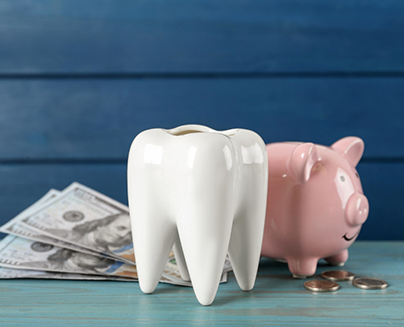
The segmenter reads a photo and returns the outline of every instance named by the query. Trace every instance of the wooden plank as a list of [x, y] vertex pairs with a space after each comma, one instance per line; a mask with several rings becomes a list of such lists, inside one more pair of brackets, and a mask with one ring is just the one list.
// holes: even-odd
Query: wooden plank
[[[344, 268], [358, 275], [383, 278], [390, 284], [386, 290], [362, 290], [347, 282], [340, 282], [341, 289], [333, 293], [313, 293], [305, 290], [303, 286], [304, 280], [292, 278], [285, 264], [266, 259], [261, 259], [257, 280], [252, 292], [241, 292], [232, 274], [227, 284], [221, 284], [213, 304], [208, 307], [203, 307], [198, 304], [191, 288], [159, 284], [155, 293], [148, 295], [142, 294], [137, 283], [102, 281], [10, 280], [0, 280], [0, 312], [3, 324], [10, 325], [50, 326], [93, 325], [101, 326], [164, 325], [188, 326], [192, 325], [239, 326], [371, 326], [401, 325], [404, 319], [404, 281], [402, 277], [404, 266], [404, 242], [356, 242], [351, 248], [350, 258]], [[331, 268], [324, 264], [317, 269], [318, 274]]]
[[0, 72], [4, 74], [57, 73], [180, 73], [242, 72], [255, 73], [296, 72], [404, 72], [404, 3], [399, 0], [340, 0], [330, 1], [312, 0], [308, 1], [290, 0], [221, 1], [209, 0], [194, 2], [175, 0], [168, 3], [162, 0], [142, 1], [90, 0], [86, 1], [56, 0], [40, 0], [32, 2], [18, 0], [0, 2]]
[[[127, 205], [126, 178], [126, 164], [23, 164], [21, 165], [0, 165], [0, 225], [5, 223], [38, 199], [51, 188], [62, 189], [74, 181], [80, 182]], [[404, 184], [402, 183], [404, 175], [404, 163], [385, 164], [367, 163], [360, 163], [358, 169], [362, 182], [365, 194], [369, 198], [370, 208], [370, 215], [363, 227], [359, 239], [366, 240], [404, 240], [404, 220], [399, 218], [403, 216], [402, 196], [404, 192]]]
[[258, 78], [172, 79], [102, 79], [0, 80], [0, 160], [27, 159], [105, 158], [125, 160], [132, 140], [142, 130], [156, 127], [171, 128], [182, 124], [197, 123], [220, 130], [238, 127], [256, 130], [267, 143], [282, 141], [309, 141], [321, 144], [330, 145], [342, 136], [355, 135], [363, 138], [366, 145], [365, 158], [396, 158], [404, 156], [404, 109], [404, 78]]
[[[370, 205], [370, 214], [368, 220], [364, 225], [359, 238], [361, 240], [404, 240], [404, 236], [402, 232], [404, 228], [404, 221], [397, 219], [397, 217], [403, 217], [404, 211], [401, 204], [402, 194], [404, 194], [404, 186], [402, 181], [404, 180], [404, 163], [383, 164], [373, 163], [362, 163], [358, 165], [358, 170], [360, 174], [363, 187], [365, 194], [368, 198]], [[127, 204], [126, 197], [122, 200]]]
[[404, 227], [404, 221], [400, 217], [404, 217], [404, 209], [402, 203], [402, 196], [404, 193], [404, 163], [377, 164], [364, 163], [358, 165], [358, 169], [361, 179], [364, 193], [368, 198], [370, 207], [368, 220], [363, 226], [359, 239], [366, 240], [404, 240], [404, 233], [402, 232]]

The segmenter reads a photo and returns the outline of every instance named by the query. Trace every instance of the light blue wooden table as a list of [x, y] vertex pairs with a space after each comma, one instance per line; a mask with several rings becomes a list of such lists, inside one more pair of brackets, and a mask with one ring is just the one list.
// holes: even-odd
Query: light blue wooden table
[[[0, 324], [33, 326], [96, 325], [108, 326], [119, 325], [245, 325], [308, 326], [369, 326], [404, 325], [404, 242], [357, 242], [352, 246], [350, 258], [344, 269], [351, 271], [360, 276], [378, 277], [387, 280], [390, 286], [384, 290], [364, 290], [356, 288], [349, 282], [340, 282], [341, 289], [333, 293], [311, 293], [303, 288], [304, 280], [296, 280], [291, 277], [285, 265], [268, 259], [262, 259], [255, 288], [250, 292], [243, 292], [239, 290], [233, 275], [230, 275], [228, 283], [220, 285], [215, 301], [208, 308], [199, 305], [191, 288], [160, 284], [153, 295], [142, 294], [137, 283], [102, 281], [11, 280], [0, 280]], [[331, 268], [325, 264], [320, 264], [316, 274]]]

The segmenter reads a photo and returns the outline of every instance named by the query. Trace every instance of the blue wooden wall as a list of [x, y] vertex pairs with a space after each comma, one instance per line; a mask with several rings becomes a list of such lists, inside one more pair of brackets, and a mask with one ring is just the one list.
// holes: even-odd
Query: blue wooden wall
[[4, 223], [37, 199], [51, 187], [62, 189], [73, 181], [79, 181], [126, 204], [126, 159], [131, 140], [142, 130], [154, 127], [169, 128], [188, 123], [204, 124], [219, 130], [240, 127], [256, 130], [267, 143], [286, 140], [307, 141], [329, 145], [341, 137], [355, 135], [364, 139], [366, 148], [364, 156], [358, 167], [365, 193], [370, 201], [370, 215], [359, 238], [373, 240], [404, 239], [404, 65], [404, 2], [400, 0], [224, 0], [172, 0], [126, 0], [0, 0], [0, 223]]

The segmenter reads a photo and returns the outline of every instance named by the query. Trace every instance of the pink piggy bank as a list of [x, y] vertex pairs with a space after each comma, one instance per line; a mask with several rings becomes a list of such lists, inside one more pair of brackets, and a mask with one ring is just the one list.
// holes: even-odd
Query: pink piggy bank
[[362, 225], [367, 219], [369, 208], [368, 199], [364, 196], [358, 173], [355, 168], [362, 156], [364, 149], [364, 142], [358, 137], [346, 137], [336, 142], [330, 147], [308, 143], [299, 143], [289, 142], [268, 144], [267, 149], [269, 164], [269, 180], [267, 210], [262, 249], [263, 256], [283, 261], [287, 261], [289, 269], [294, 277], [304, 277], [313, 275], [316, 271], [318, 260], [323, 259], [334, 265], [343, 265], [348, 259], [348, 248], [358, 236]]

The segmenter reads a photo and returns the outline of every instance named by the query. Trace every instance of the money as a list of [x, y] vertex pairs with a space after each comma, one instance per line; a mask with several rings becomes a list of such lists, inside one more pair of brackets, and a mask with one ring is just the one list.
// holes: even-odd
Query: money
[[31, 241], [30, 240], [8, 235], [0, 243], [0, 266], [7, 268], [52, 271], [57, 272], [70, 273], [91, 274], [119, 276], [137, 279], [137, 272], [135, 266], [109, 259], [100, 257], [55, 246], [50, 244]]
[[308, 290], [314, 292], [330, 292], [337, 291], [339, 288], [339, 284], [331, 281], [319, 280], [311, 280], [313, 281], [308, 281], [304, 283], [304, 287]]
[[76, 245], [65, 242], [46, 236], [38, 234], [35, 231], [31, 230], [25, 226], [17, 223], [8, 223], [0, 228], [0, 232], [12, 235], [17, 236], [31, 240], [49, 244], [79, 252], [91, 254], [97, 256], [110, 258], [116, 261], [116, 257], [110, 257], [106, 255], [90, 250], [80, 247]]
[[102, 280], [125, 281], [134, 281], [133, 279], [121, 277], [113, 276], [90, 275], [67, 273], [49, 272], [32, 270], [5, 268], [0, 267], [0, 279], [19, 279], [23, 278], [44, 279], [54, 279], [77, 280]]
[[96, 256], [109, 257], [105, 255], [95, 251], [86, 249], [76, 245], [65, 242], [46, 236], [39, 234], [34, 230], [30, 229], [27, 225], [22, 225], [17, 222], [21, 217], [29, 215], [33, 212], [43, 204], [51, 200], [56, 198], [62, 192], [52, 189], [47, 193], [40, 199], [32, 205], [26, 209], [13, 219], [4, 225], [0, 227], [0, 232], [13, 235], [18, 236], [32, 240], [50, 244], [80, 252], [91, 254]]
[[[0, 227], [0, 232], [10, 234], [0, 242], [0, 278], [33, 278], [137, 281], [137, 274], [132, 241], [130, 220], [127, 207], [79, 183], [74, 183], [62, 191], [52, 190], [9, 222]], [[186, 286], [192, 286], [191, 282], [182, 280], [178, 267], [172, 254], [169, 259], [161, 277], [160, 282]], [[227, 273], [232, 270], [230, 262], [227, 256], [224, 266], [220, 282], [227, 282]]]
[[[0, 279], [21, 279], [25, 278], [34, 279], [48, 279], [71, 280], [81, 280], [104, 281], [115, 281], [132, 282], [136, 282], [136, 279], [117, 276], [111, 276], [91, 275], [68, 273], [51, 272], [32, 270], [22, 269], [18, 269], [6, 268], [0, 267]], [[164, 277], [159, 282], [178, 285], [173, 281]], [[227, 274], [223, 274], [221, 282], [227, 282]], [[190, 286], [190, 283], [184, 282], [186, 283], [180, 285], [186, 286]]]
[[354, 279], [353, 284], [355, 286], [362, 289], [383, 289], [387, 288], [388, 284], [387, 282], [381, 279], [375, 278], [363, 277], [365, 278], [358, 278]]
[[[166, 265], [164, 270], [162, 279], [160, 281], [177, 285], [188, 286], [192, 286], [191, 282], [185, 281], [182, 279], [178, 268], [174, 257], [171, 257], [168, 261]], [[225, 262], [225, 267], [220, 279], [220, 283], [228, 282], [227, 281], [227, 272], [230, 271], [226, 269], [226, 264]]]
[[[0, 242], [0, 268], [0, 278], [32, 278], [65, 279], [102, 280], [114, 280], [127, 281], [128, 279], [137, 280], [137, 272], [135, 266], [105, 258], [96, 257], [92, 255], [57, 247], [50, 244], [36, 242], [9, 235]], [[177, 266], [173, 257], [167, 264], [164, 270], [160, 282], [185, 286], [192, 286], [190, 282], [182, 280]], [[224, 272], [221, 277], [221, 282], [227, 281], [227, 272]], [[98, 278], [85, 275], [108, 275], [108, 277]]]
[[321, 273], [321, 277], [322, 277], [325, 279], [332, 281], [349, 281], [354, 279], [354, 274], [350, 272], [342, 270], [338, 270], [334, 271], [325, 271]]
[[97, 252], [124, 262], [134, 264], [135, 262], [131, 233], [131, 228], [128, 207], [122, 204], [78, 183], [73, 183], [56, 197], [37, 207], [25, 214], [20, 215], [14, 218], [9, 224], [15, 224], [24, 225], [31, 230], [35, 231], [39, 234], [93, 251]]

